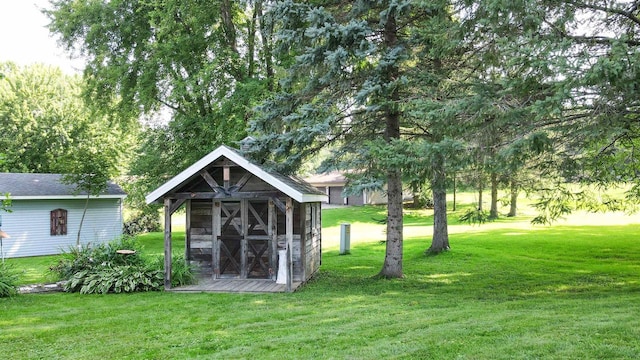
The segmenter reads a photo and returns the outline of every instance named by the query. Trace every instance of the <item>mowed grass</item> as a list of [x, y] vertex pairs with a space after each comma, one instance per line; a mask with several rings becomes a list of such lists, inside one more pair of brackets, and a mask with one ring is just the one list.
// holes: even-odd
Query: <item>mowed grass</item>
[[[380, 207], [329, 209], [323, 212], [323, 263], [320, 271], [312, 281], [294, 294], [183, 294], [159, 292], [118, 295], [38, 294], [0, 300], [0, 346], [2, 353], [13, 359], [50, 358], [92, 359], [101, 358], [163, 359], [168, 358], [252, 358], [307, 359], [330, 358], [370, 359], [525, 359], [529, 358], [578, 359], [640, 359], [640, 228], [639, 224], [607, 226], [564, 225], [533, 227], [521, 219], [480, 226], [451, 225], [451, 251], [434, 257], [422, 254], [430, 242], [430, 213], [423, 212], [406, 221], [404, 251], [405, 279], [375, 280], [384, 258], [384, 226], [371, 221], [385, 216]], [[352, 223], [352, 255], [339, 255], [336, 234], [342, 221]], [[162, 234], [150, 234], [141, 238], [147, 253], [162, 253]], [[180, 237], [177, 233], [174, 251], [182, 251]]]

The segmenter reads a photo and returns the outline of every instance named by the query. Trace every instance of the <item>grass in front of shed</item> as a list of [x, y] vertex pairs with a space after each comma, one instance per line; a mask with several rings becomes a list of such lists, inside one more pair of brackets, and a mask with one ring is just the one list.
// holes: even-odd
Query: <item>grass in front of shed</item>
[[452, 251], [438, 256], [423, 256], [423, 250], [429, 246], [429, 237], [412, 237], [405, 241], [405, 279], [373, 280], [384, 259], [384, 244], [372, 240], [354, 244], [351, 255], [342, 256], [332, 247], [325, 252], [320, 274], [299, 291], [292, 294], [186, 294], [160, 292], [116, 295], [40, 294], [0, 300], [0, 348], [14, 359], [41, 358], [203, 358], [261, 358], [265, 359], [370, 358], [505, 359], [519, 358], [632, 359], [640, 356], [640, 264], [640, 226], [631, 225], [598, 227], [553, 226], [530, 229], [505, 226], [499, 229], [480, 227], [451, 235]]

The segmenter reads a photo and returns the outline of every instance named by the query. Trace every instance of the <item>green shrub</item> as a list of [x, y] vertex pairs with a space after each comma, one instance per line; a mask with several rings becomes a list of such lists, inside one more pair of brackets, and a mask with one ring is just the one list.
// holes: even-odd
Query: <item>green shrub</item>
[[[87, 294], [98, 293], [112, 293], [162, 290], [164, 283], [163, 273], [164, 263], [163, 257], [146, 258], [142, 256], [140, 244], [134, 238], [127, 236], [123, 237], [107, 244], [102, 244], [95, 246], [84, 246], [80, 248], [71, 248], [56, 265], [50, 269], [63, 279], [68, 280], [65, 286], [65, 291]], [[172, 286], [176, 286], [193, 283], [195, 278], [183, 255], [172, 258]], [[135, 250], [133, 254], [120, 254], [117, 250]]]
[[61, 259], [56, 264], [49, 267], [50, 271], [57, 275], [59, 279], [67, 279], [72, 276], [75, 272], [91, 267], [94, 260], [92, 256], [94, 251], [91, 247], [83, 245], [79, 248], [73, 247], [69, 247], [69, 249], [61, 255]]
[[120, 265], [112, 267], [108, 265], [100, 265], [96, 267], [80, 271], [74, 274], [71, 278], [65, 285], [65, 291], [72, 292], [79, 292], [83, 294], [89, 294], [98, 293], [105, 294], [111, 292], [116, 293], [146, 291], [154, 291], [162, 289], [163, 283], [163, 276], [162, 271], [142, 266]]
[[5, 297], [9, 297], [17, 294], [17, 285], [19, 276], [17, 271], [13, 267], [6, 263], [0, 263], [0, 298]]
[[413, 202], [411, 206], [416, 209], [433, 209], [434, 206], [432, 197], [430, 191], [423, 191], [418, 193], [414, 193], [413, 198]]
[[135, 235], [143, 233], [154, 232], [158, 232], [162, 230], [157, 212], [152, 213], [141, 213], [132, 218], [128, 220], [124, 223], [123, 232], [128, 235]]
[[[196, 281], [195, 275], [192, 268], [185, 259], [184, 254], [172, 256], [172, 263], [171, 286], [173, 287], [192, 284]], [[164, 268], [164, 257], [161, 256], [156, 258], [154, 266], [162, 272]]]
[[[126, 265], [144, 265], [144, 260], [140, 254], [141, 246], [135, 238], [128, 236], [122, 236], [122, 237], [106, 244], [92, 245], [83, 245], [79, 248], [75, 247], [70, 247], [68, 251], [62, 254], [61, 260], [49, 269], [61, 279], [66, 280], [70, 279], [73, 275], [81, 271], [99, 266], [104, 266], [108, 264], [111, 266]], [[134, 254], [119, 254], [117, 250], [135, 250]]]

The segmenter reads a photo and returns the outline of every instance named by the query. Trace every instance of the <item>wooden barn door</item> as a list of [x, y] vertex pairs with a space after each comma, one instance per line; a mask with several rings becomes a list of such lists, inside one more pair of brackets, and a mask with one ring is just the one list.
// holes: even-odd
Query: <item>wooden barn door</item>
[[241, 213], [241, 202], [221, 202], [221, 225], [219, 241], [219, 263], [220, 265], [219, 276], [224, 278], [233, 277], [240, 277], [242, 274], [242, 239], [243, 237]]
[[224, 278], [271, 278], [272, 270], [271, 262], [272, 254], [272, 242], [269, 235], [268, 220], [269, 207], [267, 200], [240, 200], [242, 201], [221, 202], [221, 215], [218, 259], [219, 269], [219, 277]]
[[271, 260], [271, 240], [269, 235], [268, 220], [269, 208], [268, 201], [251, 200], [253, 201], [247, 201], [247, 230], [246, 234], [247, 244], [247, 278], [271, 278], [272, 271]]

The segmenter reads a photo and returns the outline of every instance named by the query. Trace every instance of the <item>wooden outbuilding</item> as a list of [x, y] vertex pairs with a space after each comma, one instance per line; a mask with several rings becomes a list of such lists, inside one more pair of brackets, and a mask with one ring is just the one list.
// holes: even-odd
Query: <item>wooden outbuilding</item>
[[165, 246], [165, 289], [171, 289], [171, 215], [184, 204], [186, 211], [185, 257], [189, 262], [198, 266], [201, 272], [214, 280], [233, 279], [252, 281], [259, 279], [284, 284], [287, 291], [293, 291], [296, 286], [309, 280], [319, 268], [321, 261], [321, 202], [326, 200], [326, 195], [299, 178], [277, 174], [245, 158], [237, 150], [222, 145], [152, 192], [146, 198], [147, 203], [162, 201], [164, 205]]
[[[325, 193], [328, 197], [328, 204], [335, 205], [352, 205], [356, 206], [365, 205], [381, 205], [387, 203], [387, 199], [386, 190], [363, 190], [359, 193], [347, 195], [344, 192], [348, 182], [347, 178], [344, 173], [337, 171], [332, 172], [312, 175], [304, 178], [305, 181]], [[406, 189], [403, 192], [403, 201], [413, 201], [412, 193]]]

